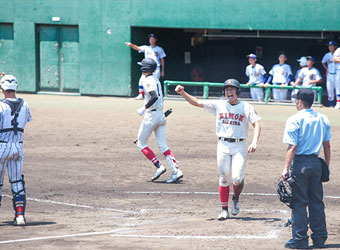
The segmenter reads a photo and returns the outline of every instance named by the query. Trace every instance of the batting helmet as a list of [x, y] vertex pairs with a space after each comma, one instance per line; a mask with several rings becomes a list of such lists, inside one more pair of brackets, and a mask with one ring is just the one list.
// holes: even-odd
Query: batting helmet
[[154, 59], [148, 58], [146, 58], [141, 61], [143, 62], [139, 62], [136, 64], [141, 65], [141, 71], [144, 73], [152, 73], [156, 70], [157, 66], [157, 64]]
[[2, 77], [0, 81], [1, 87], [4, 90], [16, 90], [18, 85], [17, 80], [13, 75], [6, 75]]
[[229, 79], [225, 81], [224, 84], [224, 88], [229, 87], [227, 86], [236, 87], [237, 89], [237, 95], [239, 95], [241, 91], [241, 89], [239, 81], [235, 79]]

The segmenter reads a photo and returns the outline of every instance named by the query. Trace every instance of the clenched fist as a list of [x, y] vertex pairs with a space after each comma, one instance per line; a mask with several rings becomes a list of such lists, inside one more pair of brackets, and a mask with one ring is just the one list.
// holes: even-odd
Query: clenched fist
[[180, 85], [177, 85], [175, 89], [176, 93], [177, 93], [181, 95], [183, 93], [184, 89], [184, 87]]

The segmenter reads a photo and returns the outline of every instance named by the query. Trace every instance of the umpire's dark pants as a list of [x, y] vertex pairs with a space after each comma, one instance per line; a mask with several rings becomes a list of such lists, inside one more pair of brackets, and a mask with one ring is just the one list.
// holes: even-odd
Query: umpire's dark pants
[[[313, 241], [313, 244], [324, 244], [327, 238], [327, 234], [325, 216], [323, 198], [323, 190], [321, 177], [322, 171], [320, 160], [315, 156], [300, 156], [296, 155], [291, 170], [291, 174], [296, 176], [297, 185], [292, 189], [293, 197], [292, 220], [292, 235], [295, 242], [300, 245], [308, 245], [308, 238], [307, 233], [309, 224], [312, 231], [311, 237]], [[308, 219], [306, 208], [308, 206], [309, 217]]]

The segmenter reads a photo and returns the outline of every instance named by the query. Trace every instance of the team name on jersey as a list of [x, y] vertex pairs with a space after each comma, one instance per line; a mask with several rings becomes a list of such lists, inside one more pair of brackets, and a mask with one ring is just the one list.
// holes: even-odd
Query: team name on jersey
[[223, 124], [237, 125], [240, 126], [242, 121], [243, 121], [244, 117], [244, 115], [233, 113], [220, 113], [219, 116], [220, 119]]

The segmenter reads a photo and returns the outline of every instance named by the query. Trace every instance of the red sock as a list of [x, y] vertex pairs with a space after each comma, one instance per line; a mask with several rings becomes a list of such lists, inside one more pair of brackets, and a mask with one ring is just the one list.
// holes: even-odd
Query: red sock
[[223, 207], [228, 207], [228, 203], [229, 197], [230, 188], [228, 185], [227, 187], [219, 186], [219, 190], [220, 198], [222, 206]]
[[154, 153], [149, 147], [145, 147], [146, 148], [142, 149], [142, 152], [146, 157], [148, 159], [155, 165], [159, 163], [159, 162], [155, 154]]
[[23, 215], [23, 206], [17, 206], [16, 209], [17, 215]]
[[163, 153], [166, 158], [169, 154], [172, 158], [174, 163], [176, 164], [177, 162], [175, 159], [175, 157], [171, 150], [169, 149]]

